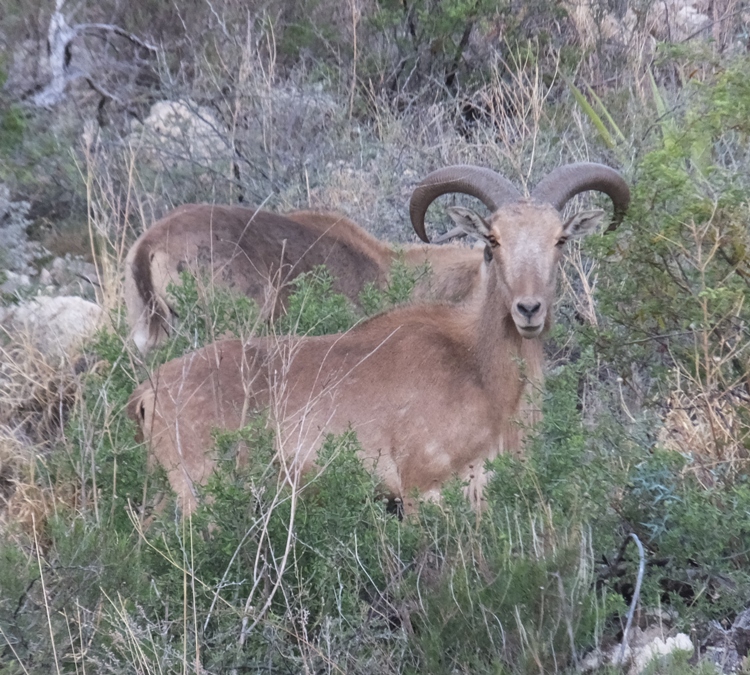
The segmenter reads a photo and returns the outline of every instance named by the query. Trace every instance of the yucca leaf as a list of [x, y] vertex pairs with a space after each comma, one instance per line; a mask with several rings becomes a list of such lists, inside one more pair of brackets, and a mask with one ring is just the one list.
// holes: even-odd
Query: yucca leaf
[[611, 116], [601, 100], [591, 87], [587, 83], [586, 85], [589, 94], [606, 119], [610, 127], [621, 142], [626, 142], [626, 138], [617, 125]]
[[565, 78], [566, 82], [570, 88], [575, 100], [594, 125], [606, 146], [611, 149], [615, 149], [616, 144], [610, 132], [599, 115], [590, 104], [583, 93], [569, 80]]

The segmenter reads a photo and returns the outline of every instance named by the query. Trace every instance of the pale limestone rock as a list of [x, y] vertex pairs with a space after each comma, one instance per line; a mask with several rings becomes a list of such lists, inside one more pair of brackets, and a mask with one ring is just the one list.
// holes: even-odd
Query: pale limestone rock
[[659, 637], [635, 650], [633, 661], [630, 671], [630, 675], [640, 675], [652, 661], [669, 655], [679, 651], [693, 653], [694, 647], [689, 637], [683, 633], [679, 633], [673, 637], [670, 637], [665, 640]]
[[80, 346], [83, 341], [92, 336], [102, 322], [103, 310], [97, 305], [76, 296], [66, 296], [50, 297], [40, 296], [16, 306], [0, 308], [0, 323], [4, 332], [16, 341], [28, 341], [39, 350], [50, 356], [63, 356]]
[[663, 658], [678, 651], [693, 653], [694, 647], [689, 637], [682, 632], [672, 637], [665, 637], [665, 627], [663, 623], [648, 626], [644, 631], [637, 627], [632, 629], [629, 643], [621, 656], [622, 649], [620, 644], [615, 645], [605, 651], [595, 650], [586, 655], [581, 663], [582, 672], [596, 672], [608, 663], [615, 666], [624, 664], [629, 666], [628, 675], [641, 675], [655, 659]]
[[232, 153], [228, 144], [229, 134], [211, 110], [190, 101], [161, 101], [154, 104], [143, 124], [137, 124], [128, 138], [128, 145], [144, 159], [152, 163], [157, 167], [164, 165], [174, 167], [184, 164], [194, 163], [204, 165], [230, 158]]

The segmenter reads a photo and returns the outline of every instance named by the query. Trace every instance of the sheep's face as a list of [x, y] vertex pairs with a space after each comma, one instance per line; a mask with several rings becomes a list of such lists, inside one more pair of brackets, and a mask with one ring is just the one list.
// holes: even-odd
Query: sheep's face
[[538, 337], [551, 323], [550, 309], [554, 300], [558, 264], [564, 244], [569, 238], [582, 236], [594, 230], [601, 220], [603, 214], [601, 210], [579, 212], [566, 222], [561, 221], [559, 212], [550, 205], [523, 201], [506, 205], [494, 212], [488, 221], [469, 209], [457, 207], [449, 209], [450, 215], [461, 228], [485, 242], [485, 264], [494, 281], [493, 293], [499, 294], [505, 310], [511, 317], [519, 334], [525, 338]]

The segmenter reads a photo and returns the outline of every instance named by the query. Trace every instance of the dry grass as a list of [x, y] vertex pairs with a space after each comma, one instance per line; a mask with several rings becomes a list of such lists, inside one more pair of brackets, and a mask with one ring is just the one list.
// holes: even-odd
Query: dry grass
[[691, 267], [697, 273], [698, 285], [693, 291], [699, 306], [700, 320], [690, 326], [693, 340], [692, 364], [685, 364], [674, 370], [672, 391], [666, 401], [665, 427], [660, 436], [666, 446], [693, 458], [699, 479], [708, 486], [713, 485], [717, 476], [733, 477], [744, 473], [748, 466], [748, 443], [750, 428], [747, 412], [750, 396], [746, 374], [734, 375], [736, 365], [748, 362], [748, 347], [742, 319], [744, 295], [740, 295], [719, 314], [716, 310], [715, 290], [711, 278], [711, 270], [715, 258], [720, 255], [726, 233], [720, 218], [712, 217], [700, 226], [692, 221], [684, 224], [684, 231], [689, 245], [675, 244], [683, 265]]
[[[0, 400], [0, 522], [3, 532], [16, 531], [31, 532], [33, 522], [40, 528], [58, 499], [72, 506], [78, 501], [69, 486], [42, 485], [38, 476], [38, 467], [54, 448], [67, 443], [65, 426], [74, 409], [86, 404], [82, 399], [82, 377], [97, 366], [85, 352], [85, 345], [70, 342], [63, 347], [45, 339], [43, 327], [30, 324], [26, 326], [14, 326], [12, 332], [5, 331], [0, 337], [0, 381], [3, 385]], [[94, 165], [93, 148], [87, 144], [84, 154], [87, 164], [82, 169], [90, 200], [87, 241], [91, 247], [89, 252], [97, 268], [97, 276], [101, 283], [97, 288], [97, 303], [111, 316], [116, 318], [121, 304], [121, 272], [125, 251], [124, 228], [113, 226], [112, 221], [120, 211], [114, 202], [112, 185], [105, 180], [112, 175], [99, 173]], [[108, 197], [113, 200], [104, 204]]]
[[76, 372], [80, 361], [77, 356], [57, 355], [50, 356], [39, 351], [28, 339], [28, 335], [17, 335], [0, 347], [0, 380], [3, 384], [3, 394], [0, 398], [0, 531], [7, 532], [7, 527], [28, 532], [34, 520], [41, 524], [54, 499], [51, 486], [41, 487], [37, 474], [37, 464], [46, 457], [54, 446], [64, 438], [64, 425], [80, 394], [80, 372]]
[[745, 389], [702, 391], [698, 388], [684, 387], [677, 376], [674, 391], [665, 402], [664, 426], [659, 433], [659, 441], [665, 448], [687, 456], [692, 460], [686, 469], [693, 472], [704, 487], [714, 487], [721, 477], [744, 474], [748, 465], [748, 444], [750, 440], [750, 432], [746, 412], [750, 399]]

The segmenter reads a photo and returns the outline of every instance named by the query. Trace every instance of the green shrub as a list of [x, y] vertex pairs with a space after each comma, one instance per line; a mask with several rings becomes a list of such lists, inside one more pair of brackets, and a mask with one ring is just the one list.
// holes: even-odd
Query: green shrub
[[178, 325], [169, 341], [158, 350], [152, 360], [154, 364], [161, 363], [225, 337], [246, 337], [253, 334], [259, 327], [259, 312], [256, 303], [246, 295], [234, 292], [213, 283], [205, 277], [199, 278], [184, 270], [180, 275], [180, 284], [168, 284], [167, 289], [174, 312], [178, 318]]
[[126, 404], [141, 377], [132, 358], [126, 335], [100, 330], [90, 345], [88, 358], [98, 365], [84, 377], [81, 399], [75, 407], [67, 426], [65, 442], [47, 463], [50, 484], [75, 486], [78, 502], [83, 513], [91, 515], [99, 525], [119, 533], [133, 531], [126, 508], [130, 503], [136, 508], [147, 508], [147, 502], [157, 486], [149, 482], [146, 470], [146, 447], [135, 442], [135, 425], [125, 413]]
[[686, 458], [676, 453], [657, 450], [633, 466], [628, 482], [629, 488], [617, 506], [621, 517], [642, 539], [649, 551], [651, 559], [659, 563], [649, 572], [644, 588], [645, 602], [649, 604], [668, 603], [678, 610], [683, 625], [731, 616], [745, 608], [750, 590], [750, 576], [747, 572], [750, 547], [750, 526], [745, 515], [750, 507], [750, 487], [745, 476], [730, 487], [718, 486], [707, 488], [698, 483], [695, 470], [690, 472]]
[[[488, 0], [388, 0], [378, 4], [374, 12], [365, 17], [368, 33], [379, 38], [374, 43], [375, 48], [365, 53], [360, 69], [364, 82], [377, 83], [389, 93], [406, 89], [416, 91], [428, 84], [431, 100], [436, 90], [433, 83], [438, 80], [449, 95], [470, 92], [479, 84], [488, 81], [491, 65], [497, 65], [505, 75], [507, 65], [514, 57], [531, 67], [538, 64], [538, 57], [549, 49], [555, 31], [551, 26], [565, 18], [565, 11], [558, 5], [542, 0], [525, 5], [527, 11], [519, 13], [513, 4]], [[502, 24], [503, 48], [501, 58], [467, 63], [465, 57], [473, 34], [486, 39]], [[557, 64], [550, 63], [548, 76], [553, 77]], [[571, 51], [570, 42], [562, 39], [559, 46], [568, 42], [567, 53]], [[576, 54], [580, 57], [580, 49], [573, 48]], [[483, 105], [473, 110], [481, 113]]]
[[356, 323], [357, 317], [348, 298], [333, 291], [334, 278], [323, 265], [301, 275], [291, 282], [294, 289], [288, 300], [287, 313], [278, 321], [279, 332], [303, 335], [320, 335], [343, 332], [349, 329]]
[[743, 378], [748, 370], [748, 356], [738, 347], [749, 312], [744, 297], [748, 289], [750, 238], [746, 224], [750, 215], [747, 208], [745, 175], [733, 162], [725, 163], [725, 148], [750, 130], [743, 111], [750, 106], [750, 89], [747, 85], [747, 66], [740, 64], [724, 72], [712, 86], [697, 86], [685, 109], [674, 113], [674, 124], [663, 124], [663, 135], [657, 147], [644, 156], [638, 168], [631, 209], [620, 234], [589, 242], [592, 248], [602, 255], [603, 275], [598, 296], [607, 327], [597, 342], [603, 353], [622, 363], [623, 358], [643, 364], [678, 367], [691, 378], [709, 388], [728, 388]]
[[432, 272], [428, 262], [416, 268], [412, 268], [406, 265], [403, 253], [399, 253], [392, 264], [386, 288], [381, 291], [374, 282], [367, 283], [360, 294], [359, 300], [365, 314], [369, 316], [373, 315], [409, 301], [416, 285], [423, 278], [429, 276]]
[[[15, 152], [17, 148], [21, 145], [27, 126], [25, 116], [21, 108], [17, 106], [12, 105], [4, 109], [0, 106], [0, 155], [4, 156], [8, 156]], [[0, 88], [2, 85], [2, 79], [0, 76]]]

